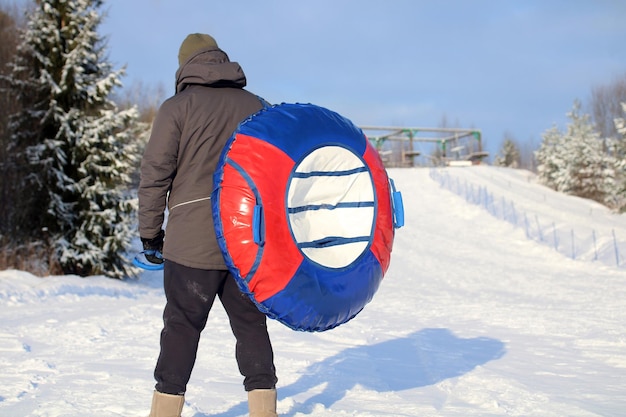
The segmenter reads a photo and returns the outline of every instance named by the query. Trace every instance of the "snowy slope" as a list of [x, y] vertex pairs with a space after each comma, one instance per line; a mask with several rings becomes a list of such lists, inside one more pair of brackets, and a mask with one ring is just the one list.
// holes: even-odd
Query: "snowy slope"
[[523, 229], [527, 237], [545, 245], [571, 258], [595, 261], [609, 265], [626, 267], [626, 216], [611, 213], [608, 208], [594, 201], [566, 195], [537, 184], [536, 176], [528, 171], [482, 166], [470, 169], [450, 170], [432, 170], [431, 175], [445, 188], [462, 196], [468, 201], [482, 207], [497, 218], [504, 220]]
[[[489, 211], [440, 186], [427, 169], [391, 169], [390, 173], [404, 196], [407, 226], [397, 231], [391, 266], [375, 298], [353, 321], [325, 333], [294, 332], [276, 322], [270, 322], [279, 379], [279, 411], [282, 416], [545, 416], [626, 416], [626, 269], [595, 261], [576, 260], [528, 237], [524, 229], [494, 216]], [[0, 417], [42, 416], [147, 416], [153, 383], [152, 370], [157, 356], [163, 298], [159, 272], [146, 273], [138, 280], [122, 282], [101, 277], [81, 278], [68, 276], [39, 279], [18, 271], [0, 271]], [[480, 167], [446, 169], [440, 173], [481, 185], [515, 205], [578, 230], [585, 227], [626, 236], [625, 216], [617, 216], [586, 200], [557, 195], [535, 184], [526, 172]], [[234, 340], [218, 302], [205, 331], [183, 413], [185, 417], [235, 417], [247, 415], [245, 397], [234, 359]]]

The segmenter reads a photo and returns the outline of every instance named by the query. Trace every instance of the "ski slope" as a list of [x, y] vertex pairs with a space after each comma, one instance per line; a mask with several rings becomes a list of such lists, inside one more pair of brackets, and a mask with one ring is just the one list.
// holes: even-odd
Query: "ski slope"
[[[291, 417], [354, 416], [543, 416], [626, 416], [626, 267], [581, 256], [575, 259], [530, 236], [523, 227], [494, 215], [493, 206], [470, 203], [464, 196], [440, 185], [441, 175], [486, 188], [498, 203], [504, 199], [532, 219], [583, 235], [584, 230], [595, 230], [599, 241], [606, 234], [626, 237], [626, 219], [583, 199], [559, 195], [536, 184], [530, 173], [489, 167], [446, 168], [434, 173], [428, 169], [392, 169], [388, 172], [404, 195], [406, 226], [397, 231], [390, 269], [373, 301], [353, 320], [326, 333], [297, 333], [276, 322], [269, 322], [279, 380], [279, 415]], [[0, 417], [147, 416], [153, 387], [152, 371], [157, 356], [163, 298], [160, 272], [146, 272], [138, 280], [119, 281], [100, 277], [80, 278], [72, 276], [37, 278], [21, 271], [1, 271], [0, 276]], [[221, 306], [217, 302], [203, 334], [198, 360], [186, 396], [183, 417], [238, 417], [247, 415], [245, 396], [234, 358], [234, 341]], [[592, 253], [590, 239], [580, 239], [579, 253]]]

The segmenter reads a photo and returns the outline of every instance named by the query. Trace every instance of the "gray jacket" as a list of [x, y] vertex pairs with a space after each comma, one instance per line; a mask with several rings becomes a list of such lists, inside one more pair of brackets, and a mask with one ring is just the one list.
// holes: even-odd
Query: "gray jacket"
[[165, 209], [167, 203], [168, 214], [163, 255], [165, 259], [190, 267], [201, 269], [227, 269], [217, 243], [213, 223], [210, 197], [213, 189], [213, 174], [224, 146], [241, 121], [262, 108], [262, 104], [257, 96], [243, 89], [246, 84], [246, 78], [239, 64], [230, 61], [224, 51], [214, 48], [200, 51], [188, 59], [176, 72], [176, 94], [162, 104], [155, 119], [150, 138], [144, 153], [141, 165], [141, 179], [138, 192], [139, 202], [139, 233], [142, 238], [154, 238], [163, 226]]

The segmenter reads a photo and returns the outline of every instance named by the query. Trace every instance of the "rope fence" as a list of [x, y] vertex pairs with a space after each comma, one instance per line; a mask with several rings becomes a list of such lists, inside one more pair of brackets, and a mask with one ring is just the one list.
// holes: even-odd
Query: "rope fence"
[[613, 228], [610, 235], [601, 235], [591, 228], [591, 232], [582, 230], [574, 225], [561, 224], [551, 220], [543, 219], [537, 214], [528, 212], [515, 206], [515, 202], [502, 197], [495, 196], [486, 186], [479, 186], [452, 176], [448, 172], [432, 168], [429, 176], [442, 187], [462, 197], [469, 203], [480, 207], [496, 218], [507, 222], [516, 227], [524, 229], [526, 238], [550, 247], [556, 251], [572, 259], [599, 262], [608, 266], [626, 267], [626, 263], [623, 259], [621, 253], [626, 252], [626, 241], [619, 241], [615, 229]]

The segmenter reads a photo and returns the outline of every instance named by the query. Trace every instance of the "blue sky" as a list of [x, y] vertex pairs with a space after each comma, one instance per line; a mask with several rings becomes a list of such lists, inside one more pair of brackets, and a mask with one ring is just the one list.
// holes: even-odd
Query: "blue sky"
[[493, 155], [499, 150], [505, 131], [519, 141], [539, 145], [542, 133], [554, 125], [564, 128], [575, 98], [588, 103], [592, 87], [607, 84], [626, 73], [626, 2], [621, 0], [530, 0], [526, 1], [486, 0], [321, 0], [311, 1], [267, 0], [263, 1], [153, 0], [105, 0], [106, 17], [100, 31], [108, 38], [109, 56], [115, 67], [127, 66], [126, 86], [138, 81], [147, 86], [162, 85], [168, 95], [172, 93], [180, 43], [188, 33], [201, 32], [213, 35], [232, 60], [241, 64], [248, 78], [248, 89], [273, 102], [307, 102], [326, 107], [343, 115], [359, 125], [422, 127], [439, 127], [445, 117], [448, 126], [481, 129], [487, 150]]

